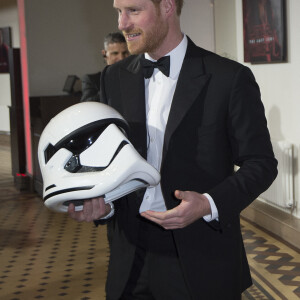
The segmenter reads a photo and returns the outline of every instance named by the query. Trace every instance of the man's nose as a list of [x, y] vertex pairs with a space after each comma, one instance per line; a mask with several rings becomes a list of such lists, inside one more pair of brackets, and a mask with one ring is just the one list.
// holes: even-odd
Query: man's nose
[[122, 31], [127, 30], [130, 26], [130, 22], [128, 16], [127, 17], [125, 13], [124, 14], [120, 14], [119, 16], [118, 23], [118, 29]]
[[122, 54], [118, 54], [116, 58], [116, 62], [122, 60], [124, 58], [125, 58]]

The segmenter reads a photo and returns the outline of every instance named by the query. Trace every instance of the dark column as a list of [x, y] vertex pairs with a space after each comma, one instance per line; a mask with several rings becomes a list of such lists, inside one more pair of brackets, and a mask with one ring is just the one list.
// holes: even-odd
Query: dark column
[[11, 106], [9, 107], [10, 119], [11, 146], [12, 173], [17, 189], [29, 189], [29, 179], [26, 173], [26, 157], [25, 140], [24, 125], [23, 104], [23, 100], [22, 79], [21, 72], [20, 49], [10, 48], [9, 51], [9, 67], [11, 90]]

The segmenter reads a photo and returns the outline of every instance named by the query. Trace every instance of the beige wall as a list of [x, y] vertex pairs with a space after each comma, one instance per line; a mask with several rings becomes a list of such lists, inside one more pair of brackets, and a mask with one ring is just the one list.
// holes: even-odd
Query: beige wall
[[216, 53], [231, 59], [237, 60], [237, 46], [236, 23], [235, 17], [236, 13], [236, 9], [235, 0], [214, 0], [215, 16], [215, 31], [216, 49]]
[[181, 25], [183, 32], [187, 34], [197, 45], [211, 51], [215, 51], [215, 43], [214, 20], [214, 13], [213, 0], [185, 0], [185, 2], [182, 13], [181, 18]]

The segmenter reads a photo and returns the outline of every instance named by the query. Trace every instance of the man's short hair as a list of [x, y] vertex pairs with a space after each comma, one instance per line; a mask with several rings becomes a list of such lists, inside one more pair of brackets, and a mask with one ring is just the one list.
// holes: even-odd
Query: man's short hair
[[125, 37], [124, 37], [122, 33], [118, 32], [112, 32], [114, 33], [109, 33], [104, 39], [104, 48], [107, 49], [107, 47], [109, 44], [118, 43], [126, 43]]
[[[177, 12], [177, 15], [180, 16], [181, 14], [182, 9], [184, 1], [185, 0], [175, 0]], [[161, 2], [161, 0], [150, 0], [154, 3], [157, 4]]]

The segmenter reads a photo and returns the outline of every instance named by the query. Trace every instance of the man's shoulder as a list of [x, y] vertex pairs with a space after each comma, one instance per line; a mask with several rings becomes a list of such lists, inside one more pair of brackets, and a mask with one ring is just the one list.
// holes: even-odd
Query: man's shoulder
[[199, 57], [201, 60], [201, 62], [204, 72], [211, 75], [214, 79], [219, 80], [232, 80], [241, 70], [249, 72], [249, 68], [246, 66], [238, 62], [233, 59], [228, 58], [213, 52], [200, 47], [196, 45], [190, 40], [187, 51], [187, 55], [191, 58], [195, 58], [195, 63], [198, 62], [199, 64]]
[[243, 65], [235, 60], [223, 56], [216, 53], [200, 47], [195, 44], [194, 43], [191, 39], [189, 39], [188, 50], [191, 56], [202, 57], [204, 63], [206, 67], [206, 68], [210, 68], [215, 69], [215, 68], [220, 69], [224, 68], [228, 69], [238, 69], [242, 67], [243, 67]]
[[131, 55], [121, 60], [110, 66], [110, 69], [115, 70], [115, 69], [126, 68], [131, 67], [129, 66], [135, 65], [139, 62], [141, 55]]
[[247, 67], [241, 63], [233, 59], [208, 51], [206, 51], [206, 55], [203, 56], [203, 61], [205, 68], [208, 73], [216, 74], [217, 73], [221, 76], [224, 74], [232, 74], [233, 76], [242, 69], [246, 69]]
[[83, 81], [93, 81], [97, 80], [96, 81], [100, 80], [101, 72], [96, 72], [98, 73], [89, 74], [85, 74], [82, 78]]
[[120, 70], [126, 70], [132, 73], [136, 73], [140, 68], [140, 56], [142, 55], [130, 55], [130, 56], [120, 61], [119, 61], [112, 65], [106, 66], [104, 70], [102, 72], [102, 76], [106, 78], [113, 78], [117, 76], [119, 76]]

